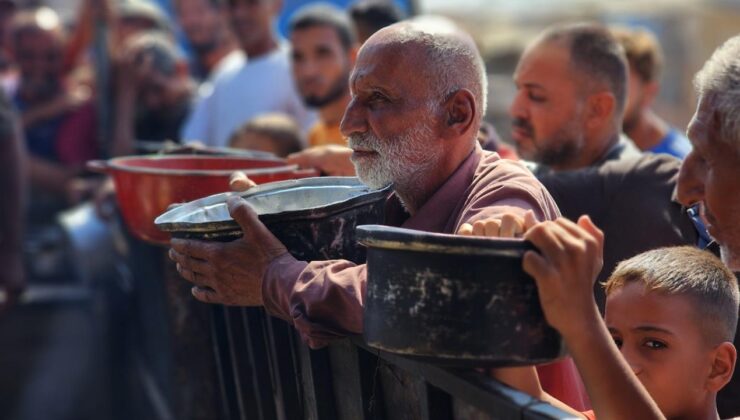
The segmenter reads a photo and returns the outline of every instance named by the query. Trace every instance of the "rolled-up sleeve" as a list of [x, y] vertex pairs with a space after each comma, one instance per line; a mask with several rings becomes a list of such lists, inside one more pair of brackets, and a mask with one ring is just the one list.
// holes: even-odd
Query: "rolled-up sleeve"
[[324, 346], [331, 340], [362, 332], [362, 315], [363, 301], [365, 294], [366, 268], [364, 264], [359, 265], [343, 260], [316, 261], [308, 263], [296, 260], [287, 253], [271, 262], [263, 279], [263, 296], [265, 308], [271, 315], [279, 317], [293, 324], [310, 347], [317, 348]]

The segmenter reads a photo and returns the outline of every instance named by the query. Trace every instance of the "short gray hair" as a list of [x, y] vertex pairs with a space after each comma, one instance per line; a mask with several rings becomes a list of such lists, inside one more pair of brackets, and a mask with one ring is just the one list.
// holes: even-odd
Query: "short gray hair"
[[737, 152], [740, 153], [740, 34], [728, 40], [716, 50], [695, 77], [694, 85], [698, 95], [702, 97], [713, 96], [716, 101], [715, 110], [720, 114], [720, 139], [734, 146]]
[[487, 79], [484, 62], [474, 42], [470, 36], [450, 21], [444, 18], [433, 16], [423, 16], [398, 24], [405, 26], [404, 30], [395, 30], [390, 38], [391, 42], [402, 44], [409, 43], [416, 43], [421, 45], [425, 50], [429, 63], [433, 69], [431, 87], [437, 90], [435, 96], [444, 100], [459, 89], [469, 89], [476, 99], [476, 105], [479, 110], [479, 120], [482, 120], [487, 108]]

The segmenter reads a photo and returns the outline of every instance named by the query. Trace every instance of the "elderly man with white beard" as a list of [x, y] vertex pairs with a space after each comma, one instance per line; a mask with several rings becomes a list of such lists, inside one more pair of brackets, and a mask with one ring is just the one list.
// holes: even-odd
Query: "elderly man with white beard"
[[[531, 222], [555, 219], [560, 214], [550, 195], [523, 165], [482, 150], [476, 140], [485, 106], [486, 79], [483, 62], [472, 40], [455, 29], [432, 33], [417, 23], [404, 22], [385, 28], [371, 37], [360, 50], [350, 81], [351, 99], [341, 123], [341, 130], [353, 151], [351, 158], [361, 181], [375, 189], [392, 183], [394, 191], [386, 205], [386, 224], [438, 233], [457, 233], [463, 225], [483, 219], [495, 219], [487, 228], [502, 236], [513, 236], [523, 228], [517, 224], [520, 217]], [[256, 213], [244, 200], [234, 197], [228, 203], [230, 213], [245, 233], [241, 239], [228, 243], [216, 243], [173, 239], [170, 254], [183, 278], [194, 284], [192, 291], [195, 298], [204, 302], [244, 306], [264, 306], [268, 313], [291, 323], [311, 347], [321, 347], [333, 339], [361, 333], [367, 267], [342, 260], [298, 262], [258, 219]], [[580, 395], [571, 364], [557, 370], [560, 384]], [[555, 390], [550, 389], [576, 405], [580, 404]]]

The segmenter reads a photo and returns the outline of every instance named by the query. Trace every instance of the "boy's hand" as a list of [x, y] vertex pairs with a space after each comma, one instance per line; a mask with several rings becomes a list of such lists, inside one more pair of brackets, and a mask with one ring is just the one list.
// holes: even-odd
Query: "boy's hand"
[[457, 234], [465, 236], [479, 236], [509, 238], [520, 237], [538, 223], [532, 210], [527, 210], [524, 217], [511, 213], [503, 215], [499, 217], [494, 217], [476, 221], [472, 224], [468, 223], [463, 224], [459, 229]]
[[540, 252], [528, 251], [524, 256], [523, 269], [534, 278], [537, 284], [541, 304], [548, 323], [567, 337], [572, 333], [576, 334], [584, 332], [583, 322], [593, 322], [594, 316], [599, 317], [593, 294], [593, 284], [603, 265], [603, 245], [604, 235], [593, 223], [588, 216], [581, 216], [577, 224], [564, 218], [539, 224], [530, 229], [523, 237], [538, 248]]

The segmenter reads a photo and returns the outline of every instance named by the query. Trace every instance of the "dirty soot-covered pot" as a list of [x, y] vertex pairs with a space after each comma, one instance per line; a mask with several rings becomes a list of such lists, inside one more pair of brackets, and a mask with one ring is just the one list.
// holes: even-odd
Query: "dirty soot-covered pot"
[[297, 259], [309, 261], [341, 258], [360, 263], [365, 261], [365, 249], [356, 243], [356, 226], [363, 224], [383, 223], [385, 202], [391, 188], [372, 190], [353, 177], [321, 177], [270, 183], [254, 187], [243, 193], [224, 193], [196, 200], [168, 211], [156, 219], [155, 223], [159, 229], [171, 233], [173, 237], [223, 241], [230, 241], [242, 236], [242, 230], [229, 214], [225, 200], [234, 195], [240, 195], [255, 209], [260, 219]]
[[534, 248], [524, 240], [467, 237], [432, 233], [382, 226], [359, 226], [357, 235], [359, 242], [367, 247], [367, 289], [364, 311], [364, 337], [369, 345], [382, 350], [423, 359], [450, 366], [511, 366], [547, 362], [562, 356], [564, 349], [560, 335], [546, 323], [539, 302], [535, 282], [522, 269], [522, 258], [525, 251]]

